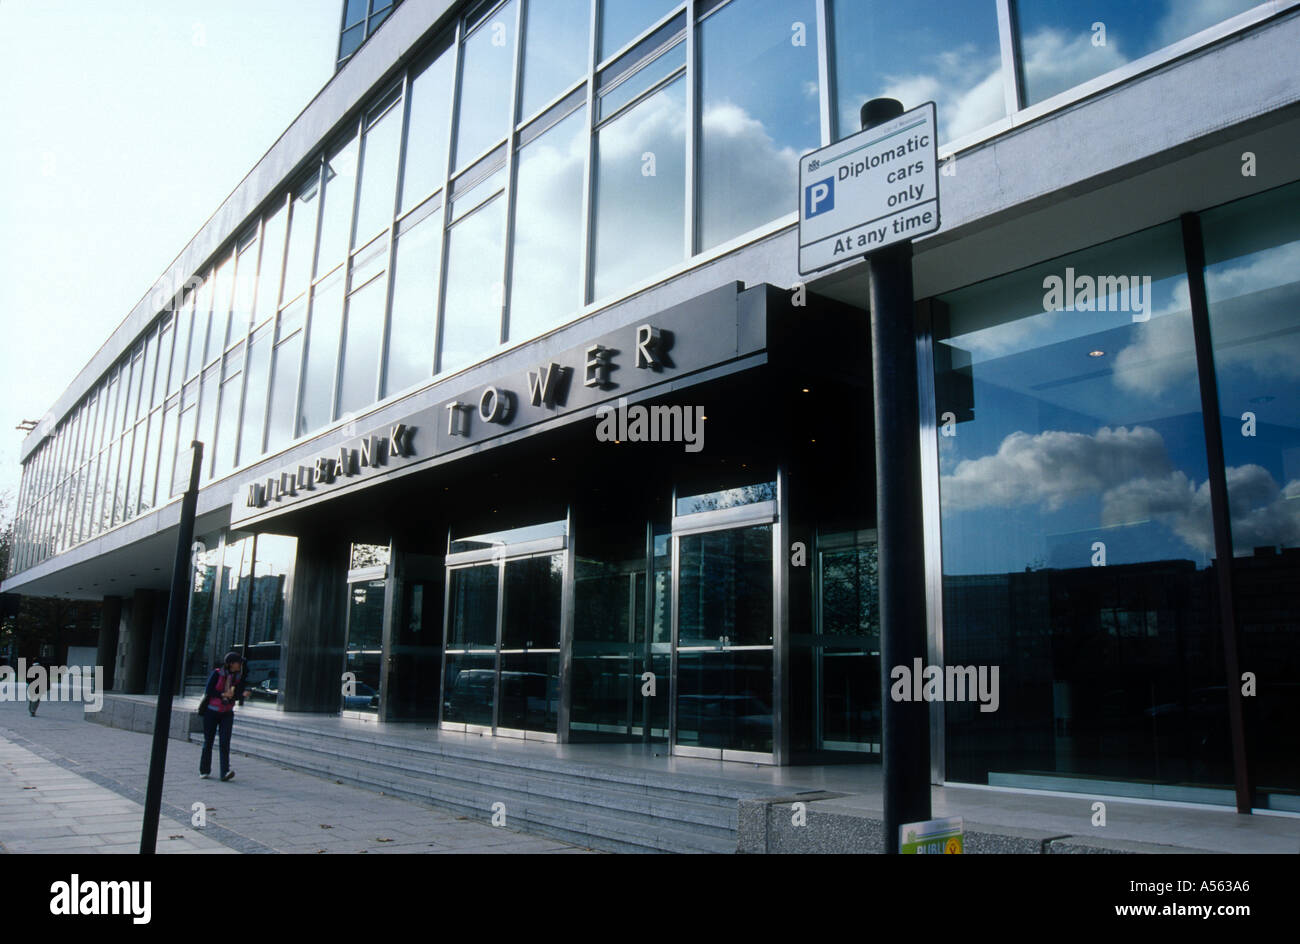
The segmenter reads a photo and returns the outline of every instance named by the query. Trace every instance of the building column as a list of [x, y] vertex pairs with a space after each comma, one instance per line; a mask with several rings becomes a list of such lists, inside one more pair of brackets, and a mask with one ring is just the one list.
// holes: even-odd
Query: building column
[[335, 538], [322, 539], [299, 538], [291, 588], [288, 624], [285, 628], [281, 707], [287, 711], [334, 713], [340, 709], [341, 683], [346, 641], [346, 605], [349, 543]]
[[137, 589], [133, 594], [129, 609], [124, 650], [125, 660], [122, 683], [122, 692], [129, 694], [142, 694], [146, 692], [154, 624], [154, 614], [157, 592], [145, 589]]
[[115, 682], [122, 604], [121, 598], [116, 596], [105, 596], [102, 601], [100, 630], [97, 645], [97, 665], [102, 666], [104, 673], [103, 686], [105, 690], [112, 690]]

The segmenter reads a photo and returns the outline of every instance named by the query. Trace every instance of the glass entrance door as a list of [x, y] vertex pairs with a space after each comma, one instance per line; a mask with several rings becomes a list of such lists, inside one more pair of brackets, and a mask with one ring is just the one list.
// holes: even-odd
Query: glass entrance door
[[348, 633], [345, 671], [351, 675], [345, 678], [343, 689], [343, 710], [364, 712], [368, 715], [378, 715], [380, 705], [384, 614], [386, 598], [386, 580], [382, 578], [349, 582]]
[[[674, 534], [676, 587], [674, 752], [723, 759], [771, 761], [774, 749], [774, 523], [770, 522]], [[773, 514], [774, 506], [751, 509], [760, 516]], [[699, 515], [699, 522], [706, 528], [712, 515]], [[677, 518], [674, 529], [685, 522]]]
[[558, 522], [560, 534], [539, 534], [540, 527], [452, 542], [452, 551], [448, 556], [442, 713], [442, 728], [556, 741], [559, 731], [561, 696], [561, 642], [565, 562], [563, 522]]

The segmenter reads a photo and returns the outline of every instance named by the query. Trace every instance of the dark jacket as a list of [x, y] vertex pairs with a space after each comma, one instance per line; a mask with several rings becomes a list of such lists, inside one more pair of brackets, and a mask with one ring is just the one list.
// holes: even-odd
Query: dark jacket
[[235, 700], [227, 701], [221, 697], [221, 690], [227, 679], [233, 679], [233, 683], [229, 686], [238, 694], [236, 698], [242, 706], [242, 691], [245, 681], [246, 672], [232, 674], [227, 671], [223, 665], [213, 669], [208, 679], [205, 689], [204, 700], [209, 709], [224, 713], [233, 711]]

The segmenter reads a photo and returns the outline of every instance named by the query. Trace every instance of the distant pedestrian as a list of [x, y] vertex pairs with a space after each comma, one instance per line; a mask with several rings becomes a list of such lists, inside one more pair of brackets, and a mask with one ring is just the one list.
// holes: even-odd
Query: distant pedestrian
[[246, 667], [242, 655], [232, 650], [225, 657], [223, 664], [214, 668], [206, 684], [204, 698], [207, 709], [204, 714], [204, 742], [200, 762], [200, 778], [207, 779], [210, 775], [214, 736], [220, 732], [220, 780], [225, 781], [233, 780], [235, 773], [230, 766], [230, 746], [233, 724], [234, 705], [237, 700], [241, 704], [249, 692], [243, 688], [247, 675]]
[[[36, 685], [28, 681], [26, 692], [29, 714], [31, 718], [35, 716], [42, 694], [44, 683], [40, 682], [39, 677]], [[28, 678], [39, 669], [42, 673], [44, 669], [39, 660], [34, 660], [28, 668]]]

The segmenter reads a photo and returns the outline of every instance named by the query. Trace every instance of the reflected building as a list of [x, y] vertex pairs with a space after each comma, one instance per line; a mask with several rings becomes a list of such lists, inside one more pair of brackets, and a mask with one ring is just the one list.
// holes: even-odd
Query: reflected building
[[880, 762], [882, 699], [867, 269], [860, 259], [802, 278], [797, 268], [798, 157], [856, 132], [860, 105], [874, 96], [937, 104], [943, 229], [914, 243], [929, 651], [937, 666], [999, 666], [999, 710], [936, 701], [930, 712], [932, 780], [1300, 810], [1300, 756], [1293, 732], [1300, 701], [1300, 186], [1293, 159], [1300, 141], [1300, 4], [973, 0], [892, 4], [862, 0], [345, 0], [336, 73], [104, 344], [26, 441], [7, 591], [103, 600], [102, 652], [124, 694], [157, 687], [160, 623], [192, 441], [204, 443], [182, 687], [193, 695], [226, 648], [246, 648], [264, 707], [547, 742], [645, 745], [663, 753], [770, 764]]

